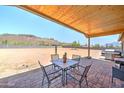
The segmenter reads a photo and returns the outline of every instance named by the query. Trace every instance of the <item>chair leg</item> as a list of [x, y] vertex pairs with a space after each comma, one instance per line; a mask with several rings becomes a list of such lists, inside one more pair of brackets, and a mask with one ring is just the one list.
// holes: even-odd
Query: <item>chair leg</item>
[[88, 84], [87, 77], [85, 78], [87, 87], [88, 87]]
[[67, 73], [66, 76], [66, 84], [67, 86], [67, 81], [68, 77], [67, 79]]
[[55, 63], [53, 66], [54, 70], [55, 68]]
[[79, 82], [79, 86], [81, 89], [81, 82]]
[[44, 84], [44, 75], [42, 81], [42, 87]]
[[120, 65], [120, 70], [121, 68], [121, 63]]
[[79, 71], [79, 67], [78, 65], [78, 69]]
[[113, 82], [113, 76], [112, 78], [112, 84]]
[[48, 88], [49, 88], [51, 83], [49, 81], [48, 84]]
[[61, 77], [61, 82], [63, 86], [63, 77]]
[[79, 62], [77, 66], [78, 68], [79, 71]]

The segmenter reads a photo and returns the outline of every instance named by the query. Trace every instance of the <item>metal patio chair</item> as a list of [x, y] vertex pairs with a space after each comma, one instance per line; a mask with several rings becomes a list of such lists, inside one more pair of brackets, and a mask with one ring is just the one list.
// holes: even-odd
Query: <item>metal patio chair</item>
[[77, 65], [72, 67], [73, 68], [78, 67], [79, 70], [80, 59], [81, 57], [82, 56], [73, 54], [72, 56], [72, 60], [78, 61], [78, 64]]
[[[58, 60], [59, 60], [59, 54], [51, 54], [51, 62]], [[54, 69], [56, 68], [60, 68], [58, 66], [54, 64]]]
[[74, 69], [70, 70], [66, 73], [66, 85], [68, 81], [68, 76], [77, 81], [78, 83], [79, 81], [79, 86], [81, 89], [81, 84], [85, 78], [86, 82], [86, 84], [88, 88], [87, 75], [87, 74], [92, 64], [89, 65], [85, 67], [79, 65], [79, 69], [80, 67], [79, 71], [78, 69]]
[[49, 65], [45, 67], [42, 65], [41, 64], [39, 60], [38, 62], [41, 68], [43, 73], [42, 86], [44, 85], [44, 79], [46, 78], [48, 82], [48, 89], [50, 86], [52, 81], [62, 76], [62, 70], [60, 69], [56, 69], [58, 70], [54, 69], [51, 68], [50, 71], [47, 71], [46, 68], [54, 65]]
[[73, 60], [80, 61], [81, 56], [79, 55], [77, 55], [73, 54], [72, 57]]
[[115, 68], [117, 67], [112, 67], [112, 82], [113, 84], [113, 79], [116, 78], [121, 80], [124, 81], [124, 70], [123, 69]]
[[52, 62], [59, 59], [59, 54], [51, 54], [51, 60]]

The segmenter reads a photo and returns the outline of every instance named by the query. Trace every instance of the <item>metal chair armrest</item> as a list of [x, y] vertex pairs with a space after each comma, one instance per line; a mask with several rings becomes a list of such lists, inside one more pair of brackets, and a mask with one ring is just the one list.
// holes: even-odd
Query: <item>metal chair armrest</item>
[[56, 74], [57, 73], [63, 69], [59, 69], [50, 73], [47, 74], [49, 75]]
[[44, 67], [47, 68], [51, 66], [54, 66], [54, 64], [50, 64]]

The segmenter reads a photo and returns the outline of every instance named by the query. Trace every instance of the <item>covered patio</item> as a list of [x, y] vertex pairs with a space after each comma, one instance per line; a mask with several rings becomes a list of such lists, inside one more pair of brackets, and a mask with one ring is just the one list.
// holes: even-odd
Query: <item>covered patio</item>
[[[117, 87], [119, 88], [124, 87], [124, 81], [122, 81], [116, 78], [115, 77], [112, 84], [112, 67], [116, 65], [117, 64], [113, 61], [101, 59], [92, 58], [90, 54], [90, 39], [95, 37], [111, 35], [118, 34], [122, 34], [124, 31], [124, 6], [112, 6], [114, 5], [109, 6], [105, 5], [106, 6], [91, 6], [83, 5], [79, 6], [73, 5], [69, 6], [53, 5], [47, 6], [49, 5], [23, 5], [21, 6], [15, 6], [17, 7], [25, 10], [50, 20], [62, 25], [79, 32], [85, 35], [88, 41], [88, 54], [86, 58], [82, 57], [81, 58], [80, 63], [84, 66], [86, 66], [88, 62], [93, 62], [93, 63], [88, 73], [88, 84], [89, 84], [88, 88], [110, 88]], [[38, 88], [43, 87], [43, 88], [47, 87], [47, 85], [46, 80], [44, 86], [41, 85], [42, 83], [43, 74], [40, 68], [38, 68], [36, 69], [19, 74], [18, 74], [8, 77], [0, 79], [0, 87], [4, 87], [25, 88]], [[70, 78], [69, 77], [68, 84], [64, 86], [63, 86], [61, 82], [61, 78], [59, 78], [53, 82], [50, 87], [54, 88], [58, 87], [59, 88], [77, 88], [79, 87], [77, 83]], [[85, 82], [82, 83], [82, 88], [83, 88], [87, 87]], [[52, 68], [47, 68], [50, 69]]]

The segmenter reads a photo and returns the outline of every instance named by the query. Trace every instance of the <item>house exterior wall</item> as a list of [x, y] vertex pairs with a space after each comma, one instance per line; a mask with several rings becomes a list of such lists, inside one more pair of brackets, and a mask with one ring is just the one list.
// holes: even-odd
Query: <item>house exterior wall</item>
[[124, 51], [124, 41], [120, 42], [122, 43], [122, 51]]

